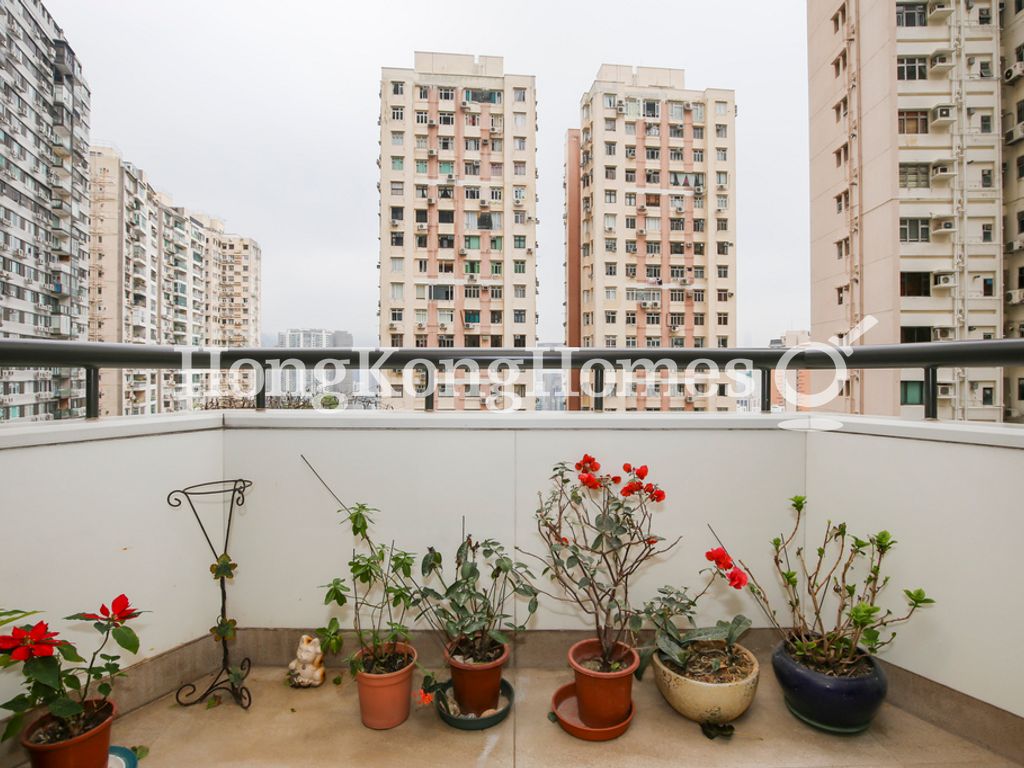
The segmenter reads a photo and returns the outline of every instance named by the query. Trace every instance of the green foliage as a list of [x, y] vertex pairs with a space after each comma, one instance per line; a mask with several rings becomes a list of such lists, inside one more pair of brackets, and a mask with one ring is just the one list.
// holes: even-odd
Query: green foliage
[[104, 703], [113, 691], [113, 681], [125, 675], [120, 666], [120, 656], [103, 652], [111, 640], [129, 653], [136, 654], [139, 648], [139, 636], [126, 624], [141, 613], [131, 608], [126, 596], [121, 595], [98, 613], [80, 613], [69, 616], [67, 620], [89, 622], [99, 636], [98, 646], [87, 662], [72, 643], [61, 639], [42, 620], [34, 624], [16, 625], [20, 621], [39, 612], [0, 609], [0, 626], [13, 625], [12, 634], [4, 637], [15, 648], [0, 655], [0, 668], [12, 669], [20, 664], [24, 690], [0, 706], [12, 714], [0, 736], [0, 741], [14, 738], [23, 730], [25, 716], [32, 710], [44, 708], [62, 723], [69, 739], [82, 734], [88, 725], [85, 701], [97, 697]]
[[337, 617], [332, 617], [327, 626], [316, 629], [315, 633], [320, 642], [322, 652], [326, 654], [335, 655], [339, 653], [343, 646], [343, 639], [339, 622]]
[[[508, 632], [521, 631], [537, 607], [537, 591], [531, 583], [533, 576], [526, 565], [511, 558], [501, 543], [491, 538], [476, 542], [471, 535], [465, 537], [455, 552], [450, 575], [445, 576], [443, 556], [431, 546], [422, 559], [420, 569], [425, 584], [415, 588], [413, 605], [419, 609], [418, 618], [425, 618], [431, 626], [445, 637], [446, 643], [473, 660], [487, 661], [501, 645], [509, 642]], [[509, 607], [516, 595], [528, 599], [526, 619], [516, 624]], [[427, 580], [438, 583], [438, 589], [428, 585]]]
[[916, 610], [934, 602], [922, 589], [903, 590], [908, 604], [905, 614], [899, 615], [881, 605], [881, 595], [890, 578], [883, 575], [883, 561], [898, 543], [889, 531], [882, 530], [863, 539], [849, 532], [846, 524], [827, 522], [820, 546], [815, 547], [811, 557], [796, 543], [801, 539], [801, 524], [807, 504], [806, 497], [796, 496], [789, 500], [794, 514], [793, 528], [787, 536], [772, 538], [773, 563], [792, 614], [792, 626], [784, 629], [780, 626], [763, 590], [755, 583], [751, 591], [770, 620], [785, 635], [788, 650], [798, 661], [827, 675], [842, 676], [857, 675], [866, 656], [875, 654], [894, 640], [893, 626], [909, 620]]

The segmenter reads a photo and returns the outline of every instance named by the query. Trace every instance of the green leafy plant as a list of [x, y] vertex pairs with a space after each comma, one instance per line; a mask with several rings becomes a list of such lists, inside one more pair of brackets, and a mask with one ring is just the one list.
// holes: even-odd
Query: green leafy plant
[[[526, 565], [511, 558], [500, 543], [492, 539], [477, 541], [467, 534], [456, 550], [451, 573], [446, 579], [442, 554], [431, 546], [423, 557], [420, 570], [425, 583], [415, 587], [414, 604], [419, 610], [418, 618], [424, 618], [434, 630], [441, 634], [451, 652], [476, 663], [485, 663], [500, 658], [503, 645], [511, 641], [508, 634], [523, 630], [525, 623], [536, 610], [538, 603], [537, 591], [531, 584], [532, 575]], [[517, 594], [528, 599], [527, 615], [523, 622], [515, 623], [509, 604]], [[426, 584], [427, 579], [436, 580], [439, 590]], [[424, 688], [429, 689], [429, 678]]]
[[[397, 645], [409, 641], [409, 631], [404, 618], [413, 602], [413, 591], [410, 585], [414, 556], [395, 547], [393, 542], [389, 545], [376, 543], [369, 534], [375, 509], [361, 503], [350, 507], [345, 505], [339, 510], [363, 551], [354, 551], [348, 564], [351, 588], [340, 576], [325, 586], [325, 603], [341, 607], [352, 601], [355, 633], [361, 648], [348, 657], [349, 671], [353, 676], [360, 672], [379, 674], [396, 671], [408, 665], [410, 659]], [[342, 641], [336, 625], [332, 640], [336, 637], [339, 651]], [[316, 633], [332, 634], [329, 625]]]
[[791, 615], [791, 626], [783, 628], [763, 589], [745, 563], [740, 563], [750, 575], [750, 591], [775, 628], [783, 634], [788, 652], [799, 662], [824, 674], [841, 677], [864, 674], [868, 657], [876, 654], [896, 638], [894, 626], [908, 621], [918, 609], [935, 602], [921, 589], [904, 589], [906, 608], [900, 614], [880, 605], [881, 594], [891, 579], [882, 574], [884, 561], [898, 542], [885, 529], [864, 539], [849, 533], [846, 523], [827, 522], [822, 542], [809, 554], [796, 542], [807, 504], [806, 496], [793, 496], [790, 501], [794, 516], [793, 526], [788, 535], [775, 537], [772, 542], [774, 568], [782, 586]]
[[[99, 645], [87, 662], [78, 652], [74, 644], [58, 638], [45, 621], [13, 627], [11, 635], [0, 635], [0, 670], [20, 666], [25, 691], [0, 706], [13, 713], [0, 740], [12, 738], [20, 732], [27, 712], [44, 706], [53, 717], [51, 725], [37, 730], [34, 735], [35, 743], [54, 743], [73, 738], [94, 728], [110, 714], [107, 702], [117, 678], [124, 676], [120, 666], [120, 656], [104, 652], [111, 640], [130, 654], [138, 653], [140, 639], [128, 624], [142, 613], [132, 607], [124, 594], [114, 598], [109, 607], [105, 603], [97, 613], [80, 613], [69, 616], [65, 620], [90, 622], [100, 637]], [[0, 610], [0, 626], [12, 624], [36, 613], [16, 610]]]
[[631, 643], [643, 624], [643, 613], [630, 605], [630, 581], [651, 559], [672, 549], [680, 539], [667, 543], [652, 532], [654, 507], [665, 499], [666, 493], [647, 478], [648, 466], [623, 465], [623, 476], [600, 472], [601, 464], [592, 456], [586, 454], [574, 466], [563, 462], [555, 466], [551, 479], [554, 487], [545, 499], [543, 495], [535, 516], [538, 532], [544, 544], [544, 552], [532, 556], [544, 563], [543, 574], [549, 576], [561, 589], [561, 594], [543, 593], [574, 605], [589, 617], [601, 646], [600, 667], [603, 672], [618, 669], [621, 663], [617, 649], [620, 644]]

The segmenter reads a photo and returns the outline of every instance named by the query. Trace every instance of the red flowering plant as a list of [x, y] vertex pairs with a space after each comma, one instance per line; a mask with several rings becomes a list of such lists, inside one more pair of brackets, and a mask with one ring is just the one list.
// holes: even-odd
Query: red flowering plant
[[544, 543], [544, 553], [531, 555], [544, 564], [544, 571], [560, 588], [561, 593], [549, 596], [575, 605], [589, 617], [601, 646], [600, 672], [620, 669], [621, 661], [617, 656], [618, 643], [632, 643], [643, 622], [643, 614], [630, 605], [630, 581], [650, 560], [672, 549], [680, 540], [669, 542], [652, 532], [653, 512], [666, 498], [666, 492], [648, 478], [649, 471], [646, 465], [623, 464], [621, 475], [602, 471], [601, 462], [586, 453], [576, 464], [562, 463], [555, 466], [551, 479], [554, 487], [546, 497], [542, 495], [535, 517], [538, 531]]
[[919, 608], [935, 602], [921, 589], [904, 589], [906, 608], [899, 613], [880, 605], [881, 593], [890, 580], [882, 574], [883, 561], [897, 543], [886, 529], [862, 539], [850, 533], [845, 523], [827, 522], [823, 539], [810, 556], [797, 541], [807, 502], [805, 496], [794, 496], [789, 500], [795, 515], [791, 532], [772, 539], [773, 563], [791, 613], [791, 626], [783, 628], [764, 590], [744, 563], [739, 563], [750, 576], [750, 591], [771, 623], [783, 636], [787, 650], [795, 660], [816, 671], [836, 677], [853, 677], [868, 672], [868, 658], [892, 642], [897, 634], [890, 628], [908, 621]]
[[[0, 740], [12, 738], [20, 732], [26, 714], [38, 707], [45, 707], [52, 716], [50, 725], [34, 730], [33, 741], [43, 744], [58, 742], [73, 738], [92, 729], [109, 717], [111, 709], [108, 702], [115, 679], [124, 675], [119, 664], [120, 656], [104, 652], [111, 640], [133, 655], [139, 650], [139, 638], [128, 624], [142, 613], [133, 607], [123, 593], [107, 605], [102, 605], [97, 613], [80, 613], [69, 616], [65, 620], [90, 622], [101, 638], [98, 646], [87, 662], [78, 652], [74, 644], [57, 636], [43, 620], [12, 627], [10, 634], [0, 636], [0, 669], [21, 666], [25, 691], [0, 706], [13, 713]], [[0, 626], [14, 624], [36, 612], [0, 610]]]
[[[707, 581], [702, 590], [692, 596], [686, 589], [669, 586], [662, 587], [655, 598], [645, 604], [643, 613], [654, 629], [654, 643], [640, 650], [641, 661], [635, 675], [640, 679], [654, 654], [659, 653], [661, 660], [681, 674], [706, 683], [728, 682], [741, 676], [747, 661], [736, 649], [737, 640], [751, 625], [751, 621], [743, 615], [737, 615], [730, 621], [719, 620], [714, 626], [697, 627], [693, 621], [698, 602], [719, 579], [735, 590], [742, 590], [748, 583], [748, 575], [737, 566], [725, 548], [720, 546], [705, 552], [705, 559], [711, 564], [700, 572], [707, 575]], [[683, 618], [690, 624], [690, 629], [682, 629], [677, 624]]]

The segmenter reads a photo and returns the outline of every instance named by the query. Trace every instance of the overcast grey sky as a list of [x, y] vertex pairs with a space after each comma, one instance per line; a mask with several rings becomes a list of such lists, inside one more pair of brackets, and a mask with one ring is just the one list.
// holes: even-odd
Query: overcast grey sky
[[733, 88], [737, 93], [739, 344], [760, 346], [785, 329], [807, 327], [809, 320], [805, 0], [649, 0], [641, 5], [618, 2], [464, 2], [389, 0], [367, 3], [301, 0], [45, 0], [82, 62], [93, 94], [92, 133], [94, 142], [114, 145], [180, 204], [224, 218], [230, 230], [256, 237], [263, 247], [263, 332], [298, 326], [350, 329], [359, 345], [376, 345], [378, 195], [376, 191], [380, 66], [412, 67], [414, 49], [504, 56], [506, 72], [536, 75], [538, 95], [540, 341], [562, 340], [564, 255], [562, 168], [565, 130], [578, 124], [578, 103], [602, 62], [684, 68], [688, 88]]

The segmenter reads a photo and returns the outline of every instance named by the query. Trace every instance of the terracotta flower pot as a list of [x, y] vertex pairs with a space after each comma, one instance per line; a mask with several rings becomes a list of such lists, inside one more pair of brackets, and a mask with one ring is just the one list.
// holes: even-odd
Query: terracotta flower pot
[[574, 671], [579, 717], [583, 724], [591, 728], [602, 729], [620, 724], [630, 716], [632, 705], [631, 695], [633, 675], [639, 664], [639, 656], [633, 648], [621, 643], [617, 644], [616, 657], [622, 660], [622, 668], [612, 672], [596, 672], [582, 666], [582, 662], [601, 657], [601, 644], [597, 638], [579, 641], [571, 647], [568, 654], [569, 662]]
[[407, 654], [410, 658], [409, 663], [402, 669], [392, 673], [376, 674], [358, 672], [356, 678], [362, 723], [368, 728], [381, 730], [393, 728], [403, 723], [409, 717], [412, 691], [412, 677], [417, 658], [416, 650], [412, 646], [398, 642], [395, 647], [397, 652]]
[[759, 665], [752, 652], [736, 644], [736, 649], [753, 662], [752, 672], [745, 679], [724, 683], [711, 683], [698, 681], [677, 673], [668, 667], [655, 652], [652, 662], [656, 685], [667, 702], [684, 717], [699, 723], [728, 723], [740, 717], [749, 707], [753, 700], [759, 680]]
[[502, 669], [510, 654], [508, 644], [502, 644], [503, 651], [499, 658], [493, 661], [481, 664], [467, 663], [452, 658], [450, 646], [445, 649], [445, 658], [450, 668], [454, 696], [462, 715], [471, 714], [479, 716], [485, 711], [494, 709], [498, 706], [501, 686]]
[[[24, 732], [20, 740], [23, 747], [27, 751], [32, 768], [107, 768], [111, 736], [111, 728], [116, 712], [116, 707], [112, 701], [108, 701], [109, 715], [96, 727], [74, 738], [51, 744], [33, 744], [30, 740], [33, 734], [53, 721], [54, 717], [48, 714], [33, 722]], [[100, 700], [89, 700], [95, 706]]]

